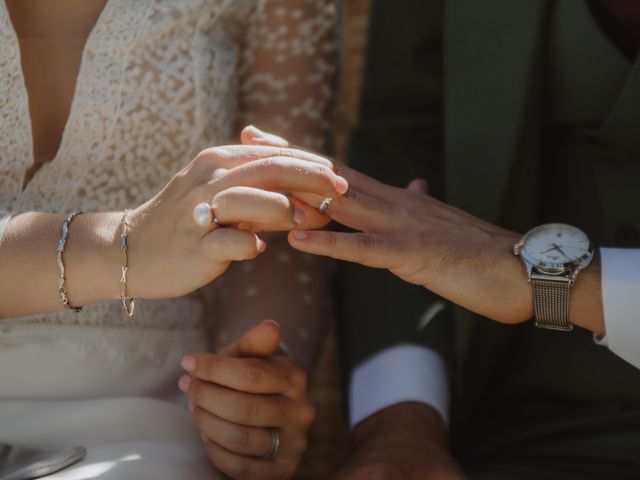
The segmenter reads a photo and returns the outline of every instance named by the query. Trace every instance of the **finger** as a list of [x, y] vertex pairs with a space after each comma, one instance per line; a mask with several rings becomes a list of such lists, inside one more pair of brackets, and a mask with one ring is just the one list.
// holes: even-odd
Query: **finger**
[[266, 249], [266, 243], [254, 234], [245, 230], [239, 230], [228, 228], [217, 228], [204, 235], [201, 241], [202, 247], [208, 257], [216, 261], [223, 261], [225, 262], [247, 260], [255, 258]]
[[213, 197], [216, 193], [233, 186], [245, 186], [266, 189], [266, 190], [292, 192], [292, 191], [309, 192], [327, 196], [338, 196], [344, 194], [348, 189], [348, 184], [345, 179], [336, 175], [329, 167], [315, 163], [289, 157], [271, 157], [240, 165], [229, 170], [226, 174], [213, 179], [209, 183]]
[[209, 148], [204, 150], [199, 153], [187, 168], [194, 173], [198, 175], [208, 175], [212, 172], [220, 168], [229, 169], [258, 160], [274, 157], [285, 157], [294, 158], [325, 166], [329, 168], [333, 169], [333, 163], [328, 159], [320, 155], [302, 149], [292, 148], [287, 148], [280, 146], [258, 145], [227, 145]]
[[241, 227], [255, 231], [285, 231], [293, 228], [310, 229], [319, 228], [327, 223], [327, 217], [300, 201], [294, 202], [293, 198], [285, 194], [249, 187], [231, 187], [215, 195], [211, 204], [219, 223], [224, 225], [237, 224]]
[[419, 178], [412, 180], [408, 185], [406, 189], [414, 193], [421, 194], [428, 194], [428, 182], [424, 179]]
[[218, 470], [236, 480], [249, 480], [262, 479], [266, 480], [285, 479], [292, 478], [298, 465], [290, 465], [287, 463], [253, 457], [239, 455], [227, 450], [213, 442], [210, 441], [205, 444], [205, 449], [208, 457]]
[[265, 132], [251, 125], [244, 128], [241, 133], [241, 140], [243, 144], [254, 145], [260, 145], [282, 147], [286, 148], [291, 146], [287, 140], [279, 136]]
[[269, 451], [271, 444], [271, 435], [267, 429], [262, 427], [249, 427], [229, 422], [214, 415], [198, 407], [194, 407], [192, 413], [192, 417], [195, 424], [199, 431], [203, 433], [207, 438], [231, 452], [243, 455], [260, 456]]
[[356, 233], [343, 233], [320, 231], [311, 232], [295, 230], [289, 233], [288, 239], [291, 246], [303, 252], [330, 257], [335, 259], [348, 261], [375, 268], [382, 268], [393, 269], [400, 264], [399, 258], [402, 254], [402, 249], [392, 244], [390, 239], [379, 234]]
[[252, 357], [240, 358], [204, 353], [191, 353], [182, 359], [181, 365], [192, 377], [238, 391], [257, 394], [287, 394], [292, 391], [302, 389], [306, 382], [301, 376], [298, 369], [287, 363]]
[[297, 417], [303, 415], [295, 402], [283, 396], [277, 395], [264, 395], [247, 393], [234, 390], [194, 378], [185, 374], [179, 381], [179, 387], [189, 398], [196, 405], [214, 415], [231, 422], [254, 427], [264, 427], [268, 426], [281, 427], [292, 425], [302, 425], [301, 419]]
[[[406, 226], [407, 213], [400, 202], [390, 202], [362, 192], [354, 188], [350, 188], [344, 195], [334, 198], [325, 212], [330, 218], [348, 227], [365, 232], [377, 232], [381, 233], [395, 231]], [[319, 208], [324, 198], [307, 194], [295, 194], [303, 200]]]
[[253, 327], [232, 344], [218, 352], [219, 355], [223, 355], [237, 357], [268, 357], [274, 355], [278, 348], [281, 336], [280, 327], [278, 323], [272, 320], [266, 320]]
[[270, 224], [274, 229], [285, 230], [294, 227], [294, 208], [288, 197], [284, 194], [250, 187], [237, 186], [231, 187], [216, 194], [211, 203], [212, 207], [219, 222], [224, 225], [240, 223], [241, 222]]

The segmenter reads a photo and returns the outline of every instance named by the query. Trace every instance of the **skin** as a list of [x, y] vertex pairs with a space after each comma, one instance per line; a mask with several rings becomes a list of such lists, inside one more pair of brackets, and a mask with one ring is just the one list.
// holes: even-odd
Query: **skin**
[[[370, 267], [387, 269], [403, 280], [421, 286], [469, 310], [501, 323], [510, 324], [524, 323], [533, 317], [532, 291], [521, 260], [512, 254], [512, 246], [523, 235], [484, 221], [430, 196], [426, 180], [415, 180], [405, 189], [387, 185], [343, 165], [336, 164], [335, 170], [349, 182], [349, 191], [344, 195], [334, 199], [325, 213], [334, 220], [357, 231], [353, 233], [293, 230], [289, 234], [289, 244], [301, 251], [357, 263]], [[570, 317], [572, 323], [600, 335], [605, 331], [601, 292], [599, 257], [595, 258], [590, 266], [581, 272], [571, 290], [570, 303]], [[255, 144], [289, 146], [287, 140], [271, 135], [257, 134], [246, 140]], [[320, 206], [323, 198], [302, 193], [298, 197], [311, 205]]]
[[[250, 259], [263, 252], [267, 244], [254, 233], [264, 231], [287, 230], [295, 226], [313, 228], [326, 224], [327, 218], [305, 204], [294, 206], [295, 200], [278, 192], [306, 188], [308, 177], [296, 174], [300, 167], [290, 150], [245, 150], [241, 152], [216, 149], [203, 152], [186, 168], [175, 176], [159, 194], [130, 213], [128, 294], [135, 297], [160, 298], [178, 296], [208, 283], [228, 268], [232, 261]], [[5, 0], [20, 44], [21, 62], [28, 95], [33, 141], [34, 165], [25, 172], [24, 185], [28, 184], [41, 167], [55, 157], [70, 110], [85, 43], [107, 0]], [[29, 212], [12, 218], [0, 242], [0, 269], [7, 274], [0, 283], [0, 319], [61, 310], [55, 287], [58, 273], [54, 252], [65, 216]], [[118, 249], [121, 212], [78, 215], [73, 222], [64, 256], [67, 272], [66, 285], [72, 305], [83, 305], [119, 298], [120, 256]], [[283, 434], [282, 452], [264, 473], [273, 476], [273, 465], [277, 465], [279, 472], [289, 471], [298, 464], [307, 429], [301, 427]], [[224, 228], [201, 228], [191, 218], [192, 208], [200, 201], [210, 202]], [[273, 126], [278, 106], [261, 107], [255, 102], [242, 108], [262, 125]], [[273, 363], [264, 375], [277, 377], [296, 371], [296, 379], [305, 375], [283, 358], [263, 361]], [[316, 180], [324, 176], [322, 190], [335, 191], [332, 181], [337, 180], [326, 159], [310, 158], [318, 164]], [[300, 121], [290, 131], [294, 139], [315, 133], [312, 126]], [[308, 407], [308, 400], [301, 392], [289, 400], [294, 407], [286, 412]], [[224, 463], [225, 453], [216, 455], [213, 441], [207, 443], [207, 449], [225, 471], [232, 472]], [[309, 91], [301, 89], [288, 100], [299, 103], [307, 99]], [[230, 321], [247, 324], [241, 309]], [[257, 62], [246, 74], [259, 73], [266, 67]], [[273, 299], [273, 305], [289, 303], [285, 294]], [[254, 398], [259, 403], [270, 402], [273, 396], [269, 394]], [[271, 251], [275, 252], [287, 243], [273, 241]], [[299, 61], [297, 65], [301, 70], [309, 66]], [[323, 270], [313, 272], [320, 281]], [[279, 273], [287, 275], [286, 268], [279, 266]], [[341, 191], [347, 185], [339, 179]], [[287, 312], [298, 318], [300, 312]]]
[[[305, 153], [271, 147], [230, 146], [205, 150], [173, 178], [161, 192], [130, 213], [129, 254], [132, 260], [128, 274], [128, 294], [133, 297], [150, 298], [167, 298], [187, 294], [211, 282], [228, 268], [231, 262], [254, 258], [267, 247], [255, 232], [262, 230], [287, 230], [296, 225], [311, 228], [326, 223], [326, 218], [310, 207], [299, 204], [297, 215], [289, 197], [272, 191], [321, 191], [328, 195], [341, 195], [348, 187], [346, 181], [332, 172], [322, 158]], [[58, 267], [52, 248], [57, 242], [65, 215], [30, 212], [15, 217], [8, 224], [0, 246], [0, 270], [12, 273], [3, 277], [0, 290], [0, 318], [56, 311], [62, 308], [56, 294]], [[121, 262], [118, 246], [121, 212], [80, 215], [73, 221], [64, 257], [67, 268], [66, 288], [72, 305], [84, 305], [119, 298], [119, 274]], [[194, 206], [203, 201], [210, 202], [219, 218], [225, 223], [224, 228], [198, 226], [191, 217]], [[306, 156], [307, 161], [295, 156]]]
[[353, 435], [356, 446], [355, 452], [330, 480], [460, 480], [465, 478], [462, 470], [448, 451], [446, 426], [437, 412], [429, 406], [416, 402], [403, 402], [385, 409], [369, 417], [356, 426]]
[[[280, 333], [279, 325], [272, 321], [265, 321], [246, 333], [236, 342], [216, 354], [194, 353], [184, 357], [181, 363], [186, 373], [179, 381], [179, 387], [190, 398], [190, 409], [196, 426], [202, 433], [207, 454], [214, 465], [221, 471], [235, 479], [284, 479], [293, 478], [306, 447], [307, 432], [315, 417], [315, 410], [307, 394], [307, 377], [304, 371], [285, 356], [277, 355]], [[260, 459], [271, 448], [271, 436], [267, 428], [276, 428], [280, 437], [280, 448], [272, 459]]]
[[[427, 181], [415, 180], [405, 189], [389, 186], [342, 165], [336, 165], [335, 170], [349, 181], [350, 189], [345, 195], [334, 199], [325, 213], [334, 220], [353, 229], [355, 233], [292, 230], [289, 234], [289, 242], [295, 248], [305, 252], [357, 263], [370, 267], [387, 269], [405, 281], [422, 286], [459, 305], [493, 320], [507, 324], [518, 324], [533, 318], [532, 292], [521, 260], [512, 254], [512, 246], [522, 235], [491, 224], [429, 196]], [[447, 450], [444, 425], [431, 407], [420, 404], [400, 404], [375, 413], [356, 427], [354, 434], [357, 451], [331, 480], [390, 479], [458, 479], [465, 477]], [[571, 290], [570, 315], [572, 323], [600, 335], [605, 332], [602, 302], [599, 258], [595, 258], [587, 269], [581, 272]], [[244, 140], [250, 144], [288, 146], [288, 141], [270, 134], [253, 131]], [[316, 207], [322, 204], [323, 198], [299, 193], [299, 198]]]

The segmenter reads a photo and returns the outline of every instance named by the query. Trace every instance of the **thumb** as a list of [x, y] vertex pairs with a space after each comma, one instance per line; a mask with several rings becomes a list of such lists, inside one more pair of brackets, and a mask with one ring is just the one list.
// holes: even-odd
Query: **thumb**
[[290, 146], [289, 142], [283, 138], [276, 135], [264, 132], [253, 126], [246, 126], [241, 133], [241, 140], [244, 145], [254, 145], [273, 146], [286, 148]]
[[255, 326], [248, 331], [235, 342], [218, 352], [221, 355], [236, 357], [268, 357], [275, 354], [279, 346], [281, 334], [279, 324], [272, 320], [266, 320]]

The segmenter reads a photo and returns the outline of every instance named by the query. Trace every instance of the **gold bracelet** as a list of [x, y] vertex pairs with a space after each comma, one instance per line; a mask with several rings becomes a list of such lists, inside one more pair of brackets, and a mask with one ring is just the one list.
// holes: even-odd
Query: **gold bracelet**
[[61, 237], [57, 246], [57, 261], [59, 269], [58, 288], [59, 300], [65, 308], [73, 310], [77, 313], [81, 311], [82, 307], [75, 307], [70, 304], [67, 291], [65, 285], [65, 266], [63, 258], [63, 253], [64, 253], [69, 232], [69, 227], [75, 216], [85, 213], [82, 211], [78, 211], [69, 215], [65, 220], [63, 224]]
[[120, 290], [123, 313], [128, 317], [132, 317], [134, 315], [135, 303], [135, 299], [127, 296], [127, 277], [129, 265], [128, 252], [127, 238], [129, 231], [129, 226], [127, 221], [129, 213], [129, 210], [125, 210], [121, 221], [122, 229], [120, 237], [120, 247], [122, 262], [120, 285]]

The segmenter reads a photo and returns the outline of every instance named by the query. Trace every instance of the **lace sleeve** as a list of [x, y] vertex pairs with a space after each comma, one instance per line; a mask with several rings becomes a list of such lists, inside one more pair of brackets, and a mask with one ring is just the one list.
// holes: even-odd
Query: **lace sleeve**
[[316, 151], [326, 151], [333, 127], [336, 84], [339, 61], [340, 0], [258, 0], [258, 4], [252, 16], [243, 40], [244, 44], [243, 57], [240, 69], [238, 124], [240, 128], [248, 124], [254, 124], [260, 128], [279, 134], [300, 145]]
[[[339, 0], [261, 0], [252, 14], [243, 39], [244, 47], [239, 79], [238, 130], [248, 124], [282, 135], [294, 143], [316, 151], [327, 152], [332, 131], [339, 48]], [[229, 343], [254, 324], [266, 319], [278, 320], [282, 328], [282, 349], [308, 371], [312, 370], [333, 311], [330, 296], [330, 277], [333, 269], [329, 260], [310, 256], [293, 250], [282, 236], [266, 238], [269, 245], [266, 253], [254, 261], [236, 264], [212, 287], [211, 296], [214, 309], [213, 345], [216, 349]]]

